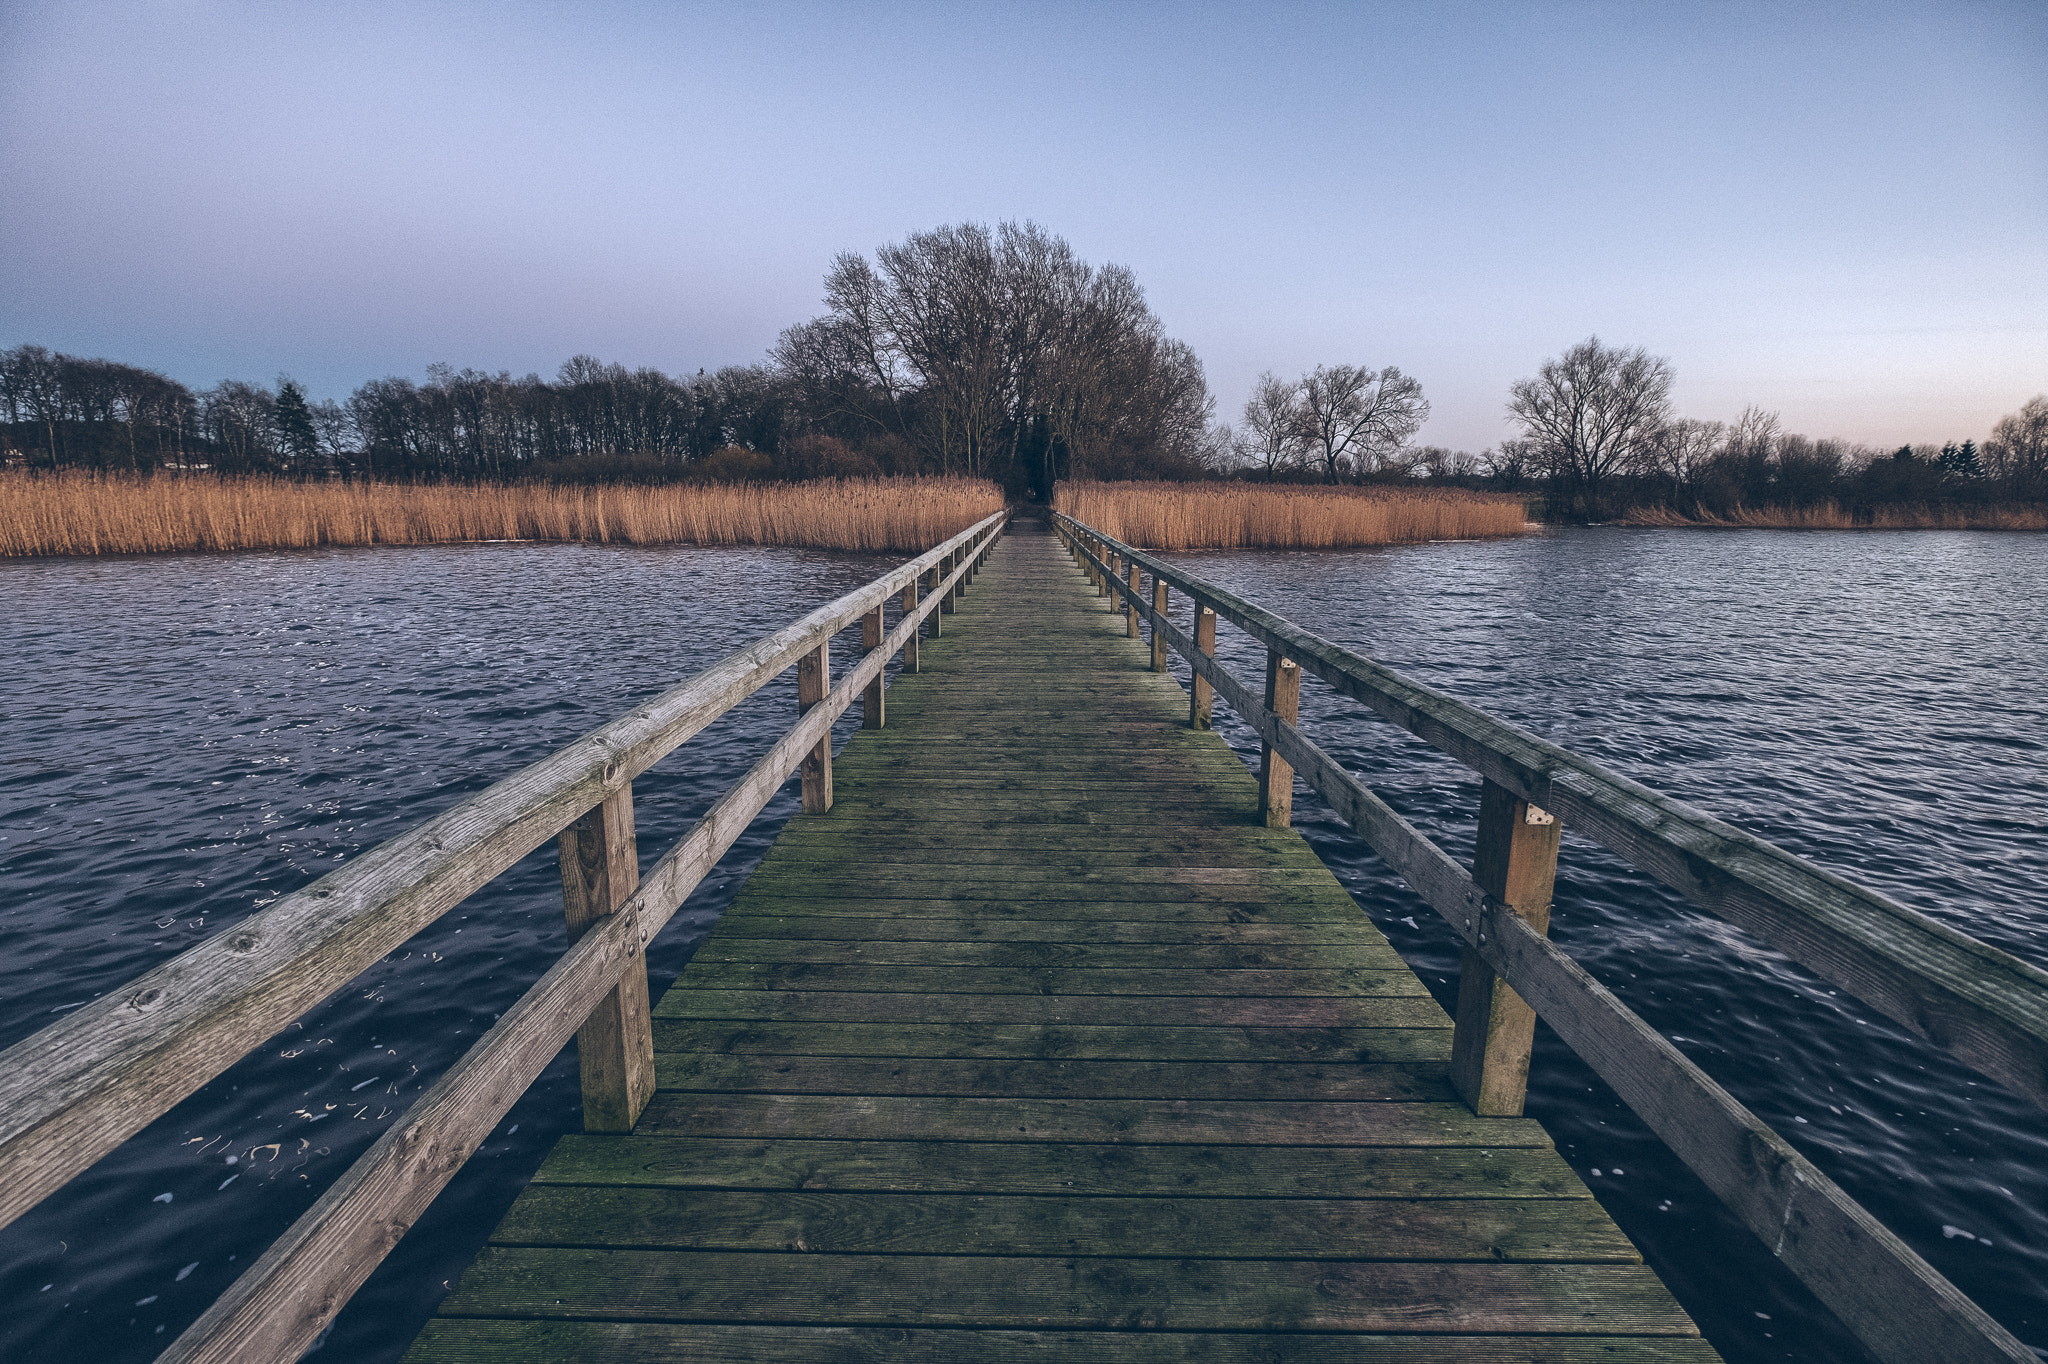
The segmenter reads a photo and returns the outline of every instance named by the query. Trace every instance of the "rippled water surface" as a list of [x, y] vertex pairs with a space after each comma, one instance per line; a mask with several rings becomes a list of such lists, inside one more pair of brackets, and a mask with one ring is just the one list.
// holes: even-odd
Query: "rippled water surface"
[[[1585, 528], [1523, 540], [1339, 553], [1189, 553], [1183, 566], [1316, 632], [2045, 967], [2048, 955], [2048, 537], [1961, 533], [1722, 533]], [[1727, 924], [1698, 913], [1597, 846], [1568, 835], [1560, 861], [1552, 934], [1579, 961], [2026, 1343], [2048, 1348], [2048, 1118]], [[1529, 1107], [1729, 1360], [1855, 1360], [1860, 1354], [1803, 1290], [1547, 1029], [1537, 1043]], [[1478, 800], [1476, 775], [1306, 678], [1301, 707], [1307, 731], [1441, 846], [1469, 864]], [[1297, 795], [1296, 822], [1446, 1006], [1454, 1003], [1457, 948], [1450, 931], [1310, 793]], [[1264, 651], [1225, 625], [1218, 643], [1240, 677], [1260, 677]], [[1257, 740], [1226, 720], [1218, 725], [1252, 761]]]
[[[484, 545], [244, 556], [0, 563], [9, 725], [0, 761], [0, 1041], [5, 1045], [883, 569], [889, 560], [801, 552]], [[1514, 541], [1350, 553], [1185, 555], [1187, 567], [1339, 641], [2017, 953], [2048, 965], [2046, 538], [1942, 533], [1841, 535], [1593, 530]], [[0, 1235], [0, 1358], [151, 1359], [554, 959], [564, 941], [551, 846], [520, 865]], [[1567, 838], [1552, 932], [1570, 952], [2024, 1340], [2048, 1346], [2048, 1140], [2041, 1115], [1734, 930], [1691, 910], [1592, 845]], [[1530, 1106], [1730, 1360], [1855, 1359], [1835, 1327], [1567, 1050], [1540, 1037]], [[338, 1321], [321, 1357], [395, 1358], [549, 1145], [578, 1118], [573, 1056], [550, 1069]], [[1302, 702], [1309, 731], [1456, 856], [1469, 858], [1477, 779], [1309, 681]], [[637, 782], [642, 860], [657, 854], [782, 731], [795, 703], [785, 678]], [[1297, 821], [1441, 999], [1452, 999], [1453, 939], [1309, 794]], [[796, 802], [787, 788], [649, 955], [657, 990], [667, 982]], [[1222, 651], [1253, 676], [1259, 657], [1226, 626]], [[1254, 751], [1219, 709], [1225, 736]]]

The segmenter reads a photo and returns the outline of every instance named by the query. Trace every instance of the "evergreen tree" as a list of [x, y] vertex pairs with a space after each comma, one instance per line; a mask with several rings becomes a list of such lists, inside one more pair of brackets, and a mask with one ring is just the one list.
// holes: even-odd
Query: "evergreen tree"
[[302, 389], [288, 377], [281, 377], [275, 407], [275, 423], [282, 451], [299, 472], [307, 471], [318, 452], [318, 441], [310, 409]]

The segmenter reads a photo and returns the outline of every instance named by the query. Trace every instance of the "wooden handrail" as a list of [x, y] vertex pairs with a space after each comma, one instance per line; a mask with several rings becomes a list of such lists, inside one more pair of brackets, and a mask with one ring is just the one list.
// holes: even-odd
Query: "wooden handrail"
[[[938, 603], [936, 597], [911, 610], [879, 641], [655, 864], [617, 911], [601, 919], [426, 1093], [159, 1358], [159, 1364], [239, 1364], [298, 1357], [535, 1079], [787, 779], [820, 743], [829, 744], [832, 724], [881, 679], [887, 660], [904, 647]], [[966, 576], [978, 553], [968, 553], [944, 584]]]
[[[1962, 1061], [2048, 1109], [2048, 973], [1863, 886], [1856, 885], [1763, 840], [1308, 632], [1291, 622], [1054, 511], [1055, 524], [1092, 538], [1169, 583], [1348, 696], [1572, 827], [1717, 915], [1755, 935], [1921, 1038], [1945, 1047]], [[1113, 586], [1149, 617], [1143, 602], [1112, 578]]]
[[[1256, 731], [1266, 751], [1293, 767], [1555, 1031], [1881, 1360], [1905, 1364], [1926, 1360], [2030, 1362], [2035, 1355], [1526, 921], [1515, 908], [1485, 893], [1473, 878], [1275, 710], [1213, 658], [1213, 640], [1191, 638], [1109, 571], [1088, 542], [1117, 543], [1056, 512], [1056, 524], [1085, 567], [1115, 585], [1129, 609], [1144, 613], [1156, 632]], [[1206, 606], [1236, 622], [1243, 603], [1186, 574], [1164, 575], [1194, 599], [1198, 624]], [[1157, 561], [1119, 545], [1127, 562], [1160, 571]], [[1269, 639], [1269, 679], [1282, 651]], [[1289, 626], [1296, 638], [1335, 648]]]
[[4, 1226], [346, 983], [837, 633], [933, 568], [988, 540], [1009, 514], [1004, 511], [750, 646], [451, 809], [390, 840], [0, 1053], [0, 1224]]

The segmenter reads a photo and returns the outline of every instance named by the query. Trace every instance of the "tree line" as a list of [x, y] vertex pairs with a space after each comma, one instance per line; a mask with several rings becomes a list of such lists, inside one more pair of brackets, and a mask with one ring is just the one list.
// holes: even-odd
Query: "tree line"
[[1543, 363], [1536, 375], [1512, 385], [1506, 409], [1522, 433], [1478, 454], [1412, 442], [1429, 410], [1419, 385], [1395, 367], [1323, 366], [1290, 381], [1268, 372], [1257, 380], [1229, 443], [1241, 471], [1260, 479], [1378, 482], [1426, 481], [1542, 496], [1554, 519], [1599, 520], [1640, 507], [1664, 507], [1691, 518], [1723, 518], [1740, 509], [1834, 505], [1857, 515], [1892, 505], [1987, 504], [2048, 499], [2048, 395], [2035, 397], [1998, 423], [1989, 440], [1887, 449], [1784, 432], [1777, 415], [1752, 406], [1731, 424], [1678, 417], [1670, 398], [1676, 375], [1668, 361], [1637, 347], [1609, 347], [1594, 337]]
[[1217, 470], [1223, 457], [1202, 365], [1188, 346], [1167, 336], [1126, 266], [1090, 266], [1062, 240], [1032, 224], [961, 225], [915, 234], [868, 257], [842, 254], [826, 276], [825, 315], [785, 330], [766, 362], [679, 377], [575, 356], [552, 379], [432, 365], [422, 385], [400, 376], [368, 381], [343, 402], [313, 401], [287, 376], [271, 387], [233, 380], [197, 392], [155, 371], [23, 345], [0, 354], [0, 438], [28, 465], [143, 470], [202, 466], [226, 473], [440, 479], [753, 477], [945, 473], [981, 475], [1043, 495], [1058, 478], [1189, 477]]
[[1855, 512], [1886, 504], [2048, 499], [2048, 395], [2005, 418], [1985, 443], [1886, 450], [1781, 432], [1776, 416], [1753, 408], [1729, 424], [1678, 417], [1669, 361], [1590, 337], [1511, 387], [1506, 408], [1521, 433], [1477, 454], [1415, 443], [1430, 410], [1420, 382], [1394, 365], [1321, 365], [1293, 379], [1261, 374], [1234, 427], [1218, 423], [1199, 358], [1167, 334], [1128, 267], [1084, 262], [1064, 240], [1033, 224], [945, 226], [830, 263], [821, 316], [784, 330], [764, 362], [678, 376], [575, 356], [551, 378], [430, 365], [424, 384], [397, 376], [368, 381], [343, 401], [312, 401], [288, 375], [269, 386], [230, 379], [198, 392], [150, 369], [23, 345], [0, 352], [0, 459], [32, 466], [446, 480], [768, 479], [881, 474], [975, 474], [1042, 498], [1059, 479], [1234, 477], [1336, 483], [1423, 481], [1541, 495], [1558, 518], [1603, 519], [1635, 506], [1665, 506], [1690, 517], [1830, 501]]

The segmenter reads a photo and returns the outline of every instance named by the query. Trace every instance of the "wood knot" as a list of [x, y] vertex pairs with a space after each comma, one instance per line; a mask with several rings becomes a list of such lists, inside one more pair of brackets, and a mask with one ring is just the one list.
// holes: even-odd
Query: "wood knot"
[[127, 1001], [129, 1007], [140, 1010], [148, 1008], [159, 1000], [162, 996], [162, 990], [153, 987], [137, 993]]
[[253, 951], [260, 941], [258, 935], [251, 933], [244, 933], [236, 935], [230, 942], [229, 947], [230, 951], [241, 954], [245, 954]]

